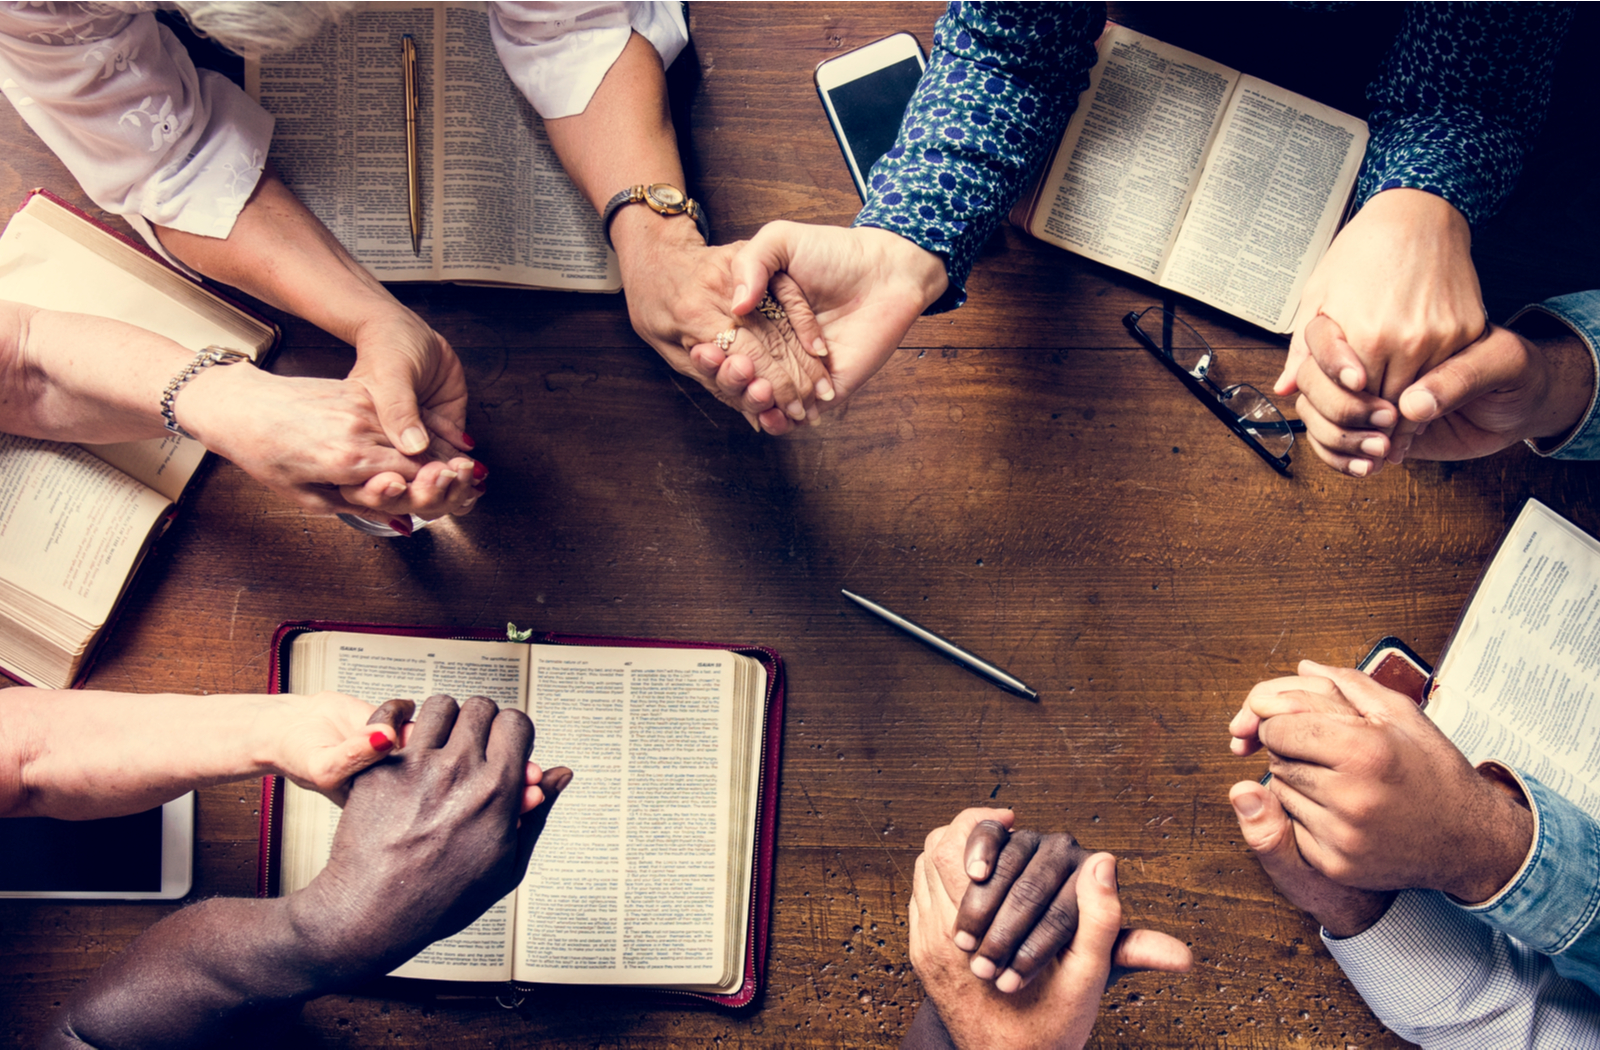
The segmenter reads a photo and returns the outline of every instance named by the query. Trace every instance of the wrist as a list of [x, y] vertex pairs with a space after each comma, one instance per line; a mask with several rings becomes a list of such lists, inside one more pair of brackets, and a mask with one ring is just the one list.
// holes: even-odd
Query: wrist
[[640, 203], [622, 207], [612, 216], [609, 233], [620, 264], [626, 267], [631, 260], [650, 256], [659, 251], [679, 251], [705, 248], [708, 242], [702, 238], [695, 220], [687, 214], [663, 215], [652, 211], [647, 205]]
[[1534, 309], [1515, 319], [1511, 337], [1524, 340], [1529, 357], [1543, 365], [1544, 391], [1536, 400], [1538, 410], [1530, 419], [1525, 438], [1544, 448], [1554, 448], [1565, 442], [1582, 422], [1594, 403], [1597, 381], [1595, 356], [1584, 341], [1568, 326], [1550, 315]]
[[364, 893], [343, 876], [333, 861], [305, 887], [283, 899], [287, 921], [292, 930], [300, 979], [312, 994], [380, 976], [413, 954], [407, 941], [391, 936], [397, 918], [372, 905], [375, 894], [369, 889]]
[[1513, 778], [1503, 778], [1492, 773], [1479, 781], [1492, 802], [1486, 817], [1474, 821], [1474, 833], [1463, 840], [1471, 842], [1475, 836], [1479, 848], [1467, 851], [1462, 871], [1446, 884], [1437, 887], [1466, 905], [1480, 904], [1493, 898], [1508, 885], [1524, 865], [1533, 841], [1535, 826], [1534, 817]]
[[1396, 897], [1396, 891], [1376, 892], [1351, 890], [1349, 899], [1338, 909], [1324, 911], [1313, 916], [1325, 933], [1334, 938], [1341, 939], [1359, 935], [1372, 927], [1384, 916]]
[[208, 449], [222, 453], [241, 421], [249, 418], [249, 413], [239, 411], [239, 405], [249, 405], [263, 385], [275, 379], [246, 360], [223, 367], [214, 366], [203, 369], [177, 391], [173, 404], [173, 416], [180, 426]]
[[920, 312], [938, 300], [949, 287], [949, 278], [945, 258], [892, 231], [870, 226], [855, 227], [856, 232], [878, 248], [888, 260], [890, 272], [910, 285], [913, 294], [920, 298]]

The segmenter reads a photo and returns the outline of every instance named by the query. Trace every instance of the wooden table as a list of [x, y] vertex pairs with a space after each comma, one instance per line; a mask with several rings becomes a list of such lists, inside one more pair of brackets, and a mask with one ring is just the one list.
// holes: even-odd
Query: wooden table
[[[285, 1046], [894, 1046], [923, 995], [907, 960], [907, 880], [926, 832], [969, 803], [1011, 804], [1023, 824], [1074, 831], [1087, 845], [1116, 851], [1127, 918], [1183, 937], [1195, 950], [1193, 974], [1134, 976], [1107, 994], [1094, 1045], [1395, 1046], [1320, 946], [1314, 925], [1279, 897], [1242, 845], [1226, 789], [1264, 764], [1229, 756], [1225, 724], [1253, 682], [1292, 672], [1301, 656], [1348, 664], [1388, 632], [1435, 656], [1486, 558], [1524, 498], [1535, 495], [1592, 532], [1600, 530], [1600, 469], [1541, 461], [1521, 448], [1466, 464], [1413, 464], [1362, 482], [1335, 475], [1301, 452], [1291, 480], [1269, 471], [1126, 334], [1120, 316], [1160, 299], [1153, 287], [1005, 230], [982, 256], [963, 310], [921, 321], [879, 377], [826, 426], [781, 441], [763, 437], [668, 369], [632, 335], [622, 298], [419, 286], [398, 293], [455, 344], [472, 382], [471, 428], [490, 473], [490, 495], [471, 516], [401, 541], [374, 541], [276, 500], [230, 463], [216, 462], [135, 584], [91, 684], [130, 692], [263, 690], [273, 627], [300, 618], [495, 625], [767, 643], [784, 652], [790, 672], [769, 989], [747, 1015], [575, 1006], [562, 994], [534, 995], [518, 1009], [331, 996], [310, 1004]], [[928, 43], [938, 4], [695, 5], [687, 93], [692, 181], [721, 241], [748, 235], [771, 217], [844, 224], [858, 204], [809, 82], [819, 59], [906, 27]], [[1519, 202], [1478, 240], [1491, 314], [1533, 297], [1600, 285], [1587, 183], [1592, 143], [1560, 144], [1527, 175]], [[23, 1046], [74, 986], [174, 906], [0, 903], [0, 1018]], [[258, 785], [243, 783], [200, 793], [195, 896], [251, 894], [256, 874]], [[1036, 704], [1010, 697], [847, 605], [841, 585], [878, 599], [1002, 664], [1041, 692]], [[41, 183], [82, 201], [71, 180], [5, 106], [0, 201]], [[1257, 383], [1271, 382], [1283, 343], [1198, 307], [1196, 324]], [[339, 376], [351, 363], [348, 348], [287, 317], [278, 372]], [[1193, 48], [1181, 11], [1135, 9], [1126, 16]], [[1568, 61], [1557, 105], [1576, 109], [1593, 75]], [[1214, 55], [1252, 54], [1249, 42], [1212, 29]]]

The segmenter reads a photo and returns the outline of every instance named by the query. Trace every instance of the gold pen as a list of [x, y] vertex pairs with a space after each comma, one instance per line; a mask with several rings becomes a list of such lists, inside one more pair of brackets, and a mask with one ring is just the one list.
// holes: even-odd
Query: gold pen
[[417, 81], [417, 54], [414, 39], [409, 33], [402, 36], [403, 72], [406, 115], [406, 137], [409, 219], [414, 254], [420, 256], [422, 232], [419, 157], [417, 127], [419, 101]]

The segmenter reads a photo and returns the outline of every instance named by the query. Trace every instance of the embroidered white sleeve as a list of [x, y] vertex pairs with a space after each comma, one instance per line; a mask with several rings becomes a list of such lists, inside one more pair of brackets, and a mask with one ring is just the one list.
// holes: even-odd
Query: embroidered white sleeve
[[550, 119], [581, 113], [635, 30], [654, 46], [667, 68], [688, 43], [688, 31], [681, 4], [673, 2], [611, 2], [589, 3], [499, 2], [491, 4], [491, 36], [509, 77], [543, 118]]

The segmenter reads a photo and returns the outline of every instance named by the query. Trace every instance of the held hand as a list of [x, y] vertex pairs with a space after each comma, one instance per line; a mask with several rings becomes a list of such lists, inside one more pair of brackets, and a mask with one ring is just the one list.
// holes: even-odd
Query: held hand
[[401, 729], [411, 717], [416, 703], [405, 699], [390, 700], [374, 710], [369, 704], [343, 693], [323, 692], [307, 697], [285, 694], [274, 698], [274, 707], [262, 716], [260, 730], [268, 745], [270, 757], [265, 763], [300, 787], [323, 794], [343, 806], [352, 776], [393, 752], [401, 739]]
[[[1421, 190], [1395, 189], [1375, 194], [1339, 234], [1311, 276], [1301, 299], [1302, 328], [1293, 335], [1287, 363], [1274, 388], [1280, 396], [1302, 390], [1303, 366], [1310, 358], [1329, 380], [1346, 391], [1368, 393], [1393, 405], [1417, 377], [1481, 336], [1487, 326], [1482, 296], [1470, 254], [1471, 230], [1459, 212], [1444, 199]], [[1308, 322], [1322, 314], [1332, 319], [1346, 338], [1341, 347], [1314, 340]], [[1403, 455], [1415, 425], [1397, 418], [1388, 426], [1373, 425], [1392, 441], [1390, 454]]]
[[1506, 883], [1523, 861], [1532, 836], [1532, 814], [1477, 774], [1469, 762], [1408, 697], [1383, 687], [1361, 672], [1301, 661], [1300, 676], [1257, 685], [1231, 727], [1238, 752], [1248, 751], [1251, 736], [1272, 755], [1270, 791], [1293, 819], [1298, 851], [1317, 871], [1346, 886], [1377, 890], [1433, 888], [1468, 901], [1484, 901]]
[[1258, 783], [1247, 781], [1235, 784], [1229, 794], [1245, 841], [1279, 892], [1296, 907], [1312, 916], [1328, 933], [1336, 937], [1349, 937], [1369, 929], [1388, 910], [1395, 893], [1355, 889], [1338, 884], [1310, 866], [1298, 850], [1294, 825], [1275, 797]]
[[463, 367], [449, 343], [411, 311], [397, 304], [358, 325], [354, 341], [358, 360], [347, 378], [367, 389], [389, 444], [406, 455], [421, 455], [429, 451], [432, 433], [460, 452], [470, 452], [474, 444], [464, 432], [468, 395]]
[[[777, 281], [773, 290], [814, 351], [824, 350], [835, 396], [829, 407], [838, 407], [885, 364], [921, 313], [941, 296], [949, 283], [942, 258], [891, 232], [869, 227], [850, 229], [779, 221], [766, 225], [739, 251], [732, 264], [737, 287], [732, 298], [732, 311], [742, 316], [754, 310], [769, 282], [785, 272], [795, 285]], [[729, 377], [721, 356], [711, 347], [697, 348], [696, 357], [726, 388], [737, 386], [737, 377]], [[807, 304], [824, 343], [818, 347], [805, 320]]]
[[465, 455], [443, 460], [431, 456], [406, 457], [390, 446], [367, 388], [355, 382], [278, 376], [241, 364], [205, 369], [181, 391], [174, 407], [178, 421], [208, 447], [229, 459], [271, 489], [313, 514], [354, 513], [380, 520], [414, 513], [426, 518], [466, 513], [481, 494], [481, 469]]
[[[815, 398], [833, 395], [824, 365], [804, 349], [792, 326], [756, 315], [738, 323], [727, 308], [734, 291], [730, 267], [737, 245], [706, 247], [689, 223], [663, 224], [651, 215], [643, 232], [624, 225], [614, 227], [630, 319], [637, 334], [660, 354], [674, 370], [697, 381], [720, 400], [753, 421], [764, 411], [772, 416], [771, 432], [781, 433], [816, 416]], [[691, 349], [737, 326], [730, 360], [744, 382], [724, 387], [691, 360]], [[636, 216], [618, 216], [619, 223]]]
[[553, 803], [572, 778], [570, 770], [554, 769], [543, 775], [541, 805], [518, 821], [535, 729], [520, 711], [499, 711], [491, 700], [475, 696], [459, 706], [450, 697], [434, 696], [423, 706], [403, 751], [355, 779], [325, 870], [303, 891], [292, 896], [296, 926], [303, 931], [310, 952], [352, 972], [382, 972], [436, 940], [462, 930], [520, 882]]
[[[913, 966], [956, 1044], [963, 1048], [1005, 1046], [1019, 1050], [1082, 1046], [1092, 1030], [1120, 943], [1126, 943], [1116, 889], [1115, 859], [1106, 853], [1089, 856], [1081, 867], [1085, 876], [1076, 880], [1077, 928], [1064, 952], [1048, 961], [1030, 986], [1010, 996], [973, 977], [966, 958], [946, 933], [956, 921], [957, 907], [928, 851], [917, 858], [910, 912], [910, 950]], [[1192, 962], [1188, 949], [1172, 938], [1151, 934], [1162, 942], [1147, 941], [1147, 968], [1186, 973]], [[968, 823], [965, 813], [952, 828]]]

